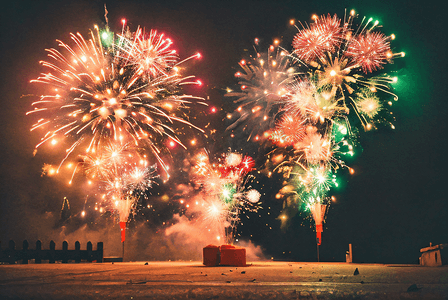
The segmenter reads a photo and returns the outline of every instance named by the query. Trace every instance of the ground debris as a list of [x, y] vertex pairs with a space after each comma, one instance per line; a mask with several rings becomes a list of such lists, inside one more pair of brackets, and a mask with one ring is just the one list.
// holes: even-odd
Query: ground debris
[[407, 292], [415, 292], [420, 290], [422, 288], [418, 288], [416, 284], [412, 284], [412, 285], [408, 287]]
[[146, 281], [134, 281], [134, 283], [131, 279], [130, 281], [126, 282], [126, 285], [133, 284], [145, 284], [148, 282]]

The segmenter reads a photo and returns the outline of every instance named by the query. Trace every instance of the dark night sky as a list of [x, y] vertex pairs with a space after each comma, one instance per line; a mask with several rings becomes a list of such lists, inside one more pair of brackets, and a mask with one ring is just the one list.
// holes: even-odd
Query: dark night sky
[[[355, 9], [360, 16], [372, 16], [380, 21], [386, 34], [394, 33], [398, 37], [392, 44], [396, 51], [406, 51], [406, 57], [395, 64], [400, 83], [394, 89], [400, 99], [392, 109], [396, 117], [396, 131], [385, 130], [361, 134], [360, 142], [363, 150], [351, 164], [356, 170], [356, 174], [348, 179], [329, 212], [325, 226], [321, 256], [322, 260], [344, 261], [348, 243], [354, 243], [355, 256], [360, 262], [417, 263], [420, 248], [433, 244], [448, 243], [448, 200], [446, 194], [447, 100], [447, 37], [443, 15], [447, 10], [447, 3], [441, 6], [434, 1], [248, 1], [244, 0], [212, 1], [106, 1], [110, 27], [119, 28], [121, 18], [126, 18], [133, 30], [139, 25], [165, 32], [172, 37], [183, 58], [200, 50], [204, 58], [191, 71], [206, 83], [205, 93], [209, 94], [213, 103], [219, 107], [225, 106], [220, 90], [236, 84], [233, 75], [238, 62], [257, 36], [267, 45], [275, 38], [292, 35], [288, 23], [291, 17], [308, 23], [312, 14], [336, 13], [341, 17], [346, 9]], [[12, 1], [2, 6], [1, 29], [1, 123], [0, 240], [4, 246], [7, 240], [36, 239], [42, 237], [39, 227], [48, 212], [60, 210], [61, 195], [73, 195], [71, 202], [74, 207], [81, 207], [74, 191], [67, 191], [56, 182], [40, 177], [40, 171], [45, 158], [32, 155], [34, 146], [40, 137], [28, 132], [33, 120], [24, 116], [30, 108], [30, 98], [20, 96], [36, 92], [29, 82], [41, 72], [38, 61], [45, 58], [44, 48], [56, 47], [56, 38], [67, 42], [69, 32], [80, 32], [85, 36], [89, 28], [104, 21], [104, 1], [71, 0], [67, 1]], [[243, 234], [254, 233], [253, 241], [264, 248], [266, 255], [280, 259], [315, 260], [314, 233], [300, 216], [293, 218], [286, 230], [281, 231], [279, 221], [264, 214], [273, 230], [252, 232], [259, 223], [247, 224], [241, 229]], [[285, 38], [281, 44], [288, 49], [291, 41]], [[271, 196], [272, 206], [278, 208], [279, 204]]]

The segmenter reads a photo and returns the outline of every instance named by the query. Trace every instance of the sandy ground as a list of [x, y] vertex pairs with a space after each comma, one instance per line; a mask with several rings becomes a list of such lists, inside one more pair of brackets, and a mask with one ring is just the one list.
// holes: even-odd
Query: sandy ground
[[[245, 267], [204, 267], [201, 262], [145, 262], [60, 264], [0, 265], [0, 299], [448, 299], [448, 266], [438, 267], [421, 267], [417, 265], [349, 264], [343, 263], [308, 263], [267, 261], [269, 262], [255, 262]], [[354, 275], [356, 269], [360, 272]]]

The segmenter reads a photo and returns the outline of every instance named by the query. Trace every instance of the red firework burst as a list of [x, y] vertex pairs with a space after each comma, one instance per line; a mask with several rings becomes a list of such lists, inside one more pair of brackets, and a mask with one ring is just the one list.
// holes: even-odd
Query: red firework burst
[[253, 158], [249, 156], [244, 156], [239, 166], [238, 166], [240, 169], [240, 174], [244, 174], [253, 170], [254, 165], [255, 167], [255, 162]]
[[364, 73], [372, 72], [378, 69], [381, 69], [383, 64], [390, 58], [390, 48], [389, 39], [390, 38], [379, 32], [368, 32], [364, 35], [359, 35], [353, 38], [353, 39], [349, 44], [345, 55], [352, 58], [355, 62], [361, 66]]
[[290, 114], [282, 116], [281, 120], [277, 123], [276, 127], [276, 131], [281, 132], [283, 140], [287, 143], [295, 143], [301, 141], [305, 137], [306, 131], [306, 126], [304, 125], [305, 121], [299, 112], [292, 115]]
[[322, 16], [317, 19], [315, 23], [311, 24], [309, 29], [300, 30], [298, 34], [294, 38], [292, 44], [294, 51], [298, 56], [301, 59], [307, 62], [313, 60], [318, 57], [321, 57], [326, 51], [333, 51], [338, 44], [340, 43], [343, 29], [340, 25], [341, 20], [335, 15], [332, 18], [329, 14], [328, 16]]

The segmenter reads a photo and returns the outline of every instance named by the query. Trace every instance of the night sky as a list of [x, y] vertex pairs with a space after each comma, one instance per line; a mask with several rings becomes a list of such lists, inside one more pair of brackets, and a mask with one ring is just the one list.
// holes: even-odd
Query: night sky
[[[28, 83], [42, 71], [38, 61], [46, 58], [45, 48], [57, 47], [56, 40], [69, 41], [69, 32], [81, 32], [85, 37], [94, 24], [104, 25], [104, 2], [107, 6], [110, 27], [119, 29], [121, 18], [126, 18], [134, 31], [138, 25], [164, 32], [173, 39], [181, 57], [186, 57], [200, 51], [204, 58], [192, 67], [191, 72], [205, 83], [201, 96], [210, 96], [211, 103], [221, 109], [221, 116], [230, 106], [222, 91], [237, 84], [233, 75], [237, 69], [238, 61], [251, 49], [254, 38], [258, 37], [266, 48], [276, 38], [281, 38], [281, 45], [288, 49], [295, 31], [288, 23], [291, 18], [309, 23], [312, 14], [337, 14], [342, 17], [345, 9], [355, 9], [359, 15], [378, 19], [383, 26], [382, 31], [387, 34], [394, 33], [398, 38], [391, 44], [396, 52], [404, 51], [407, 57], [397, 60], [392, 67], [399, 79], [394, 91], [400, 99], [391, 109], [396, 117], [395, 130], [382, 130], [360, 134], [359, 142], [362, 148], [350, 164], [357, 172], [352, 176], [347, 176], [343, 188], [337, 191], [337, 201], [330, 206], [324, 229], [320, 257], [322, 261], [344, 261], [349, 242], [353, 244], [355, 261], [385, 263], [418, 263], [419, 249], [432, 244], [448, 243], [448, 200], [446, 195], [447, 145], [447, 37], [443, 15], [448, 9], [447, 4], [435, 5], [436, 1], [236, 1], [96, 1], [78, 0], [74, 1], [12, 1], [2, 6], [1, 29], [1, 121], [0, 239], [3, 249], [9, 239], [20, 240], [52, 239], [49, 229], [53, 235], [59, 228], [51, 216], [59, 213], [64, 195], [69, 198], [73, 213], [82, 210], [85, 200], [79, 190], [68, 188], [55, 179], [40, 176], [42, 165], [47, 160], [44, 154], [33, 156], [34, 147], [40, 137], [28, 131], [35, 119], [24, 116], [31, 107], [31, 98], [23, 95], [36, 94], [36, 87]], [[276, 191], [273, 183], [272, 193], [263, 199], [265, 207], [260, 214], [245, 220], [239, 228], [242, 240], [252, 236], [252, 242], [261, 247], [267, 258], [303, 261], [316, 261], [315, 235], [307, 214], [298, 214], [288, 221], [288, 226], [281, 228], [278, 218], [283, 204], [274, 198]], [[229, 145], [243, 147], [243, 142], [220, 139], [210, 151], [226, 149]], [[225, 128], [219, 114], [210, 116], [217, 130], [222, 132]], [[155, 232], [170, 213], [165, 213], [160, 221], [151, 221]], [[254, 153], [254, 144], [244, 149]]]

